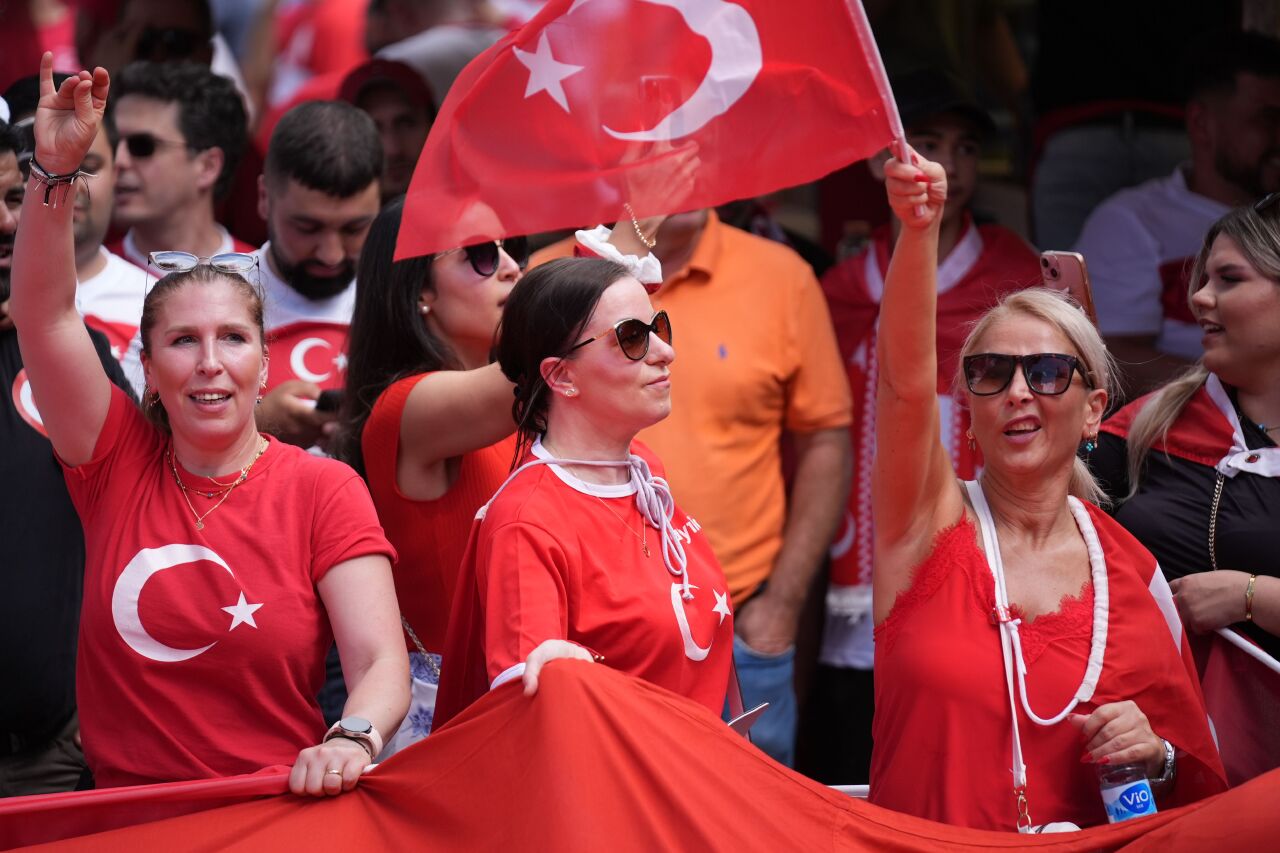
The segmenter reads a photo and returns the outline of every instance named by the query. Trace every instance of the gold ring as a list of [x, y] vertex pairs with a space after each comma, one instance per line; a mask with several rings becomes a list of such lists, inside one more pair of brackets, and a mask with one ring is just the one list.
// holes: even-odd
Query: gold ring
[[325, 775], [335, 775], [342, 776], [342, 771], [335, 769], [330, 768], [325, 771]]

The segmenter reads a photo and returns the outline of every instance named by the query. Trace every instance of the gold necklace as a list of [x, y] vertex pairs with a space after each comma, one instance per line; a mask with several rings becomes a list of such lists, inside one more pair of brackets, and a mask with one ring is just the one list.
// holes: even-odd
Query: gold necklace
[[647, 545], [647, 529], [648, 525], [642, 515], [641, 518], [641, 534], [637, 534], [629, 525], [610, 505], [597, 495], [596, 497], [605, 507], [612, 514], [621, 522], [626, 530], [641, 541], [643, 552], [646, 558], [651, 557], [651, 552]]
[[[246, 481], [251, 470], [270, 444], [259, 434], [257, 452], [249, 464], [242, 469], [237, 479], [229, 484], [222, 484], [212, 478], [206, 478], [223, 487], [211, 492], [204, 492], [188, 487], [182, 480], [176, 467], [172, 444], [166, 453], [172, 475], [182, 494], [195, 520], [196, 530], [204, 530], [204, 520], [226, 501], [235, 487]], [[187, 491], [193, 491], [198, 495], [210, 499], [221, 493], [221, 499], [202, 515], [196, 512]]]

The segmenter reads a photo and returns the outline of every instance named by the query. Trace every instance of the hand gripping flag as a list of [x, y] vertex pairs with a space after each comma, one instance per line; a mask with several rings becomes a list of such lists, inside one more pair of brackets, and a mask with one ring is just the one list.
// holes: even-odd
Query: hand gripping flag
[[450, 90], [421, 155], [407, 198], [396, 257], [411, 257], [505, 236], [616, 221], [628, 201], [639, 216], [681, 212], [808, 182], [881, 149], [902, 136], [896, 108], [864, 12], [856, 0], [736, 0], [551, 0], [526, 26], [504, 38], [466, 67]]

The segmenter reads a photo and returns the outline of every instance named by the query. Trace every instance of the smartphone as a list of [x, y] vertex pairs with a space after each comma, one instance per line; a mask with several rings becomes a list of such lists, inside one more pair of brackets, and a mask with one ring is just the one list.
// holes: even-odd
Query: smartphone
[[1043, 283], [1046, 287], [1067, 293], [1079, 304], [1094, 325], [1097, 326], [1097, 318], [1084, 256], [1078, 253], [1061, 251], [1044, 251], [1040, 256]]
[[343, 396], [343, 391], [339, 389], [331, 389], [322, 391], [316, 401], [316, 411], [320, 412], [335, 413], [340, 409]]

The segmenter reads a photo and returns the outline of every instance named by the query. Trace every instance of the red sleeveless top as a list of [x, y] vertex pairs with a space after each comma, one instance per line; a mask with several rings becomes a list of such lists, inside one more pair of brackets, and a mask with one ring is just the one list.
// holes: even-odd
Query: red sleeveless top
[[[459, 568], [474, 516], [507, 477], [514, 454], [515, 436], [463, 455], [458, 478], [442, 497], [431, 500], [414, 500], [401, 493], [396, 484], [397, 459], [403, 413], [410, 392], [427, 373], [402, 379], [388, 387], [375, 403], [362, 432], [362, 446], [369, 489], [387, 537], [400, 555], [393, 572], [400, 610], [429, 652], [442, 651]], [[417, 650], [406, 635], [407, 650]]]
[[[1016, 829], [1009, 703], [999, 633], [992, 619], [994, 583], [973, 522], [966, 517], [939, 533], [930, 556], [916, 569], [910, 587], [899, 596], [886, 620], [876, 628], [874, 745], [869, 799], [880, 806], [950, 824], [989, 829]], [[1178, 778], [1164, 809], [1225, 790], [1225, 777], [1211, 735], [1193, 664], [1180, 630], [1176, 640], [1149, 587], [1157, 567], [1151, 555], [1103, 512], [1086, 503], [1106, 559], [1110, 599], [1108, 632], [1101, 676], [1091, 702], [1079, 704], [1073, 713], [1089, 714], [1101, 705], [1131, 698], [1148, 717], [1153, 731], [1179, 749]], [[1069, 820], [1082, 827], [1106, 822], [1094, 766], [1080, 762], [1086, 742], [1070, 721], [1044, 728], [1027, 718], [1019, 703], [1019, 724], [1027, 773], [1027, 794], [1033, 823]], [[1088, 660], [1092, 631], [1093, 587], [1088, 582], [1079, 596], [1065, 598], [1059, 612], [1043, 615], [1019, 627], [1027, 669], [1026, 686], [1031, 707], [1041, 716], [1057, 715], [1078, 689]]]

